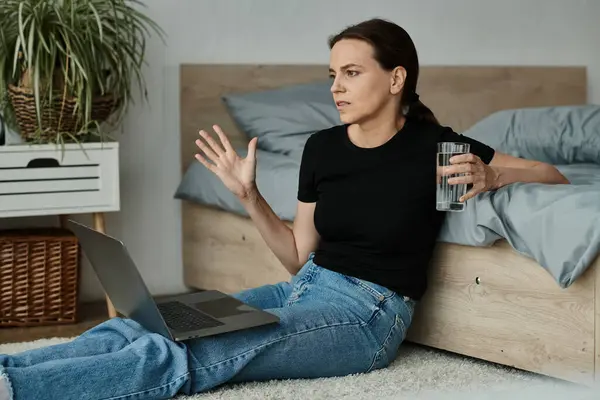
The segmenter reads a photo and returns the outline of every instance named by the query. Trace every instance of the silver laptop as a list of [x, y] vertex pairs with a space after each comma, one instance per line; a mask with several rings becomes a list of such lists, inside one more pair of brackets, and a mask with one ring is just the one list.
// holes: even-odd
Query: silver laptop
[[[76, 236], [86, 257], [89, 261], [106, 293], [117, 311], [126, 317], [135, 320], [148, 330], [162, 335], [174, 341], [178, 341], [245, 329], [279, 322], [278, 316], [251, 306], [219, 291], [211, 290], [156, 299], [152, 297], [128, 251], [121, 241], [69, 219], [67, 226]], [[171, 266], [164, 266], [167, 270]]]

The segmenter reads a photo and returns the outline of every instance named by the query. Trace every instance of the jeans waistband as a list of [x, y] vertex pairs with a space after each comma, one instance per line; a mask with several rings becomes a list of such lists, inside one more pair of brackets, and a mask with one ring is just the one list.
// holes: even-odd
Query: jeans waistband
[[408, 296], [401, 295], [382, 285], [356, 277], [355, 276], [347, 275], [334, 271], [333, 271], [314, 263], [315, 253], [313, 252], [309, 254], [308, 261], [298, 274], [301, 275], [312, 275], [314, 272], [313, 268], [321, 269], [330, 273], [336, 274], [357, 285], [369, 292], [378, 298], [385, 298], [390, 297], [396, 294], [406, 302], [417, 302]]

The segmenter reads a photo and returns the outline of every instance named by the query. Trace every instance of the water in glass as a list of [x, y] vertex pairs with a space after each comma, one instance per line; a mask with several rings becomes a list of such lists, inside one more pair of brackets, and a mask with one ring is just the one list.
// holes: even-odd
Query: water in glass
[[459, 201], [460, 197], [466, 193], [467, 184], [448, 184], [448, 179], [455, 176], [459, 176], [464, 174], [457, 174], [445, 176], [441, 176], [440, 171], [442, 167], [450, 165], [450, 158], [456, 155], [469, 153], [470, 147], [468, 143], [446, 142], [438, 143], [437, 162], [437, 194], [436, 209], [440, 211], [463, 211], [465, 207], [465, 203]]

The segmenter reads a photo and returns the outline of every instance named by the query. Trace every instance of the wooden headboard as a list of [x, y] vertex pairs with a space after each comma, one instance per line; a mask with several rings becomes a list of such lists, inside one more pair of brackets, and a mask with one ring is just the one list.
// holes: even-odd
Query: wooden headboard
[[[435, 114], [442, 124], [450, 126], [456, 131], [461, 132], [486, 116], [498, 110], [523, 107], [580, 104], [587, 104], [587, 79], [585, 67], [534, 67], [426, 66], [421, 68], [418, 90], [422, 100]], [[212, 130], [212, 124], [220, 124], [234, 145], [248, 142], [227, 112], [220, 98], [225, 93], [238, 93], [268, 89], [286, 85], [328, 79], [328, 65], [238, 65], [194, 64], [180, 66], [181, 163], [184, 171], [193, 159], [196, 149], [194, 142], [200, 129]]]

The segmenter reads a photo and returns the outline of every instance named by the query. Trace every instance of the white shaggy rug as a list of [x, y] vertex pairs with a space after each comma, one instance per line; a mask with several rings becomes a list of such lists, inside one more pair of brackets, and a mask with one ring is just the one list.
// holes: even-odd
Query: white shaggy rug
[[[443, 400], [460, 399], [495, 400], [506, 399], [583, 400], [600, 399], [600, 387], [592, 389], [579, 386], [511, 368], [406, 343], [403, 347], [396, 361], [388, 368], [371, 373], [335, 378], [262, 382], [223, 386], [208, 393], [194, 396], [178, 396], [177, 400], [203, 400], [246, 399], [252, 400], [287, 399], [376, 399], [380, 400], [395, 399], [439, 399]], [[54, 338], [22, 343], [0, 345], [0, 354], [10, 354], [34, 348], [64, 342], [71, 339]]]

